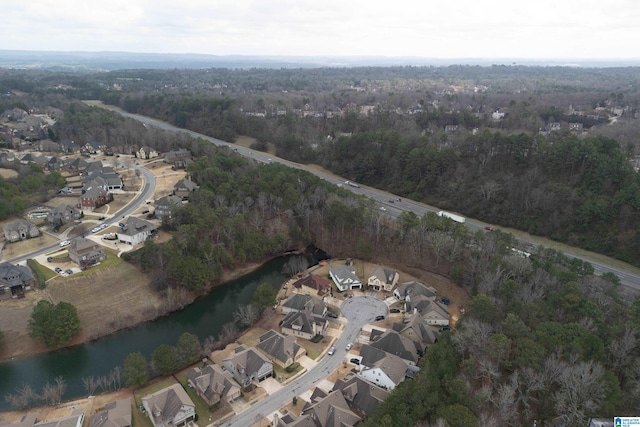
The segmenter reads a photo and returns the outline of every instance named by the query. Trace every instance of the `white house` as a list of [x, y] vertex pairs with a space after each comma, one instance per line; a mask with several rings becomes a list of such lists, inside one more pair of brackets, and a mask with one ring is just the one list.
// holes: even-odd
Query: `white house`
[[385, 358], [381, 359], [373, 364], [373, 366], [363, 369], [360, 373], [361, 376], [372, 383], [390, 390], [392, 390], [405, 379], [407, 368], [407, 364], [398, 357], [393, 355], [388, 354]]
[[390, 292], [397, 283], [399, 279], [399, 274], [397, 271], [385, 269], [381, 267], [379, 267], [374, 270], [372, 274], [368, 279], [368, 286], [372, 289], [380, 291], [386, 291]]
[[157, 228], [154, 224], [136, 217], [129, 217], [125, 223], [120, 225], [120, 230], [116, 233], [120, 242], [134, 245], [142, 243], [149, 238], [152, 234], [156, 232]]
[[360, 289], [362, 288], [362, 283], [356, 275], [354, 267], [343, 265], [341, 265], [330, 269], [329, 274], [339, 290], [342, 292], [347, 290]]

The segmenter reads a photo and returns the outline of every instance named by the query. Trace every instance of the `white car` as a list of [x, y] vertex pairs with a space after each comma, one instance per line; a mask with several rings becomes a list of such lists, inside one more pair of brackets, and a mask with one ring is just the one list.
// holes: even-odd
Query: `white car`
[[65, 240], [59, 243], [60, 247], [64, 247], [70, 245], [71, 243], [71, 241], [69, 240]]
[[91, 230], [92, 233], [96, 233], [101, 230], [100, 228], [96, 227]]
[[335, 345], [331, 346], [331, 347], [328, 352], [328, 355], [333, 355], [335, 353], [336, 349]]
[[352, 343], [348, 343], [346, 346], [346, 350], [348, 351], [352, 348], [353, 344]]
[[383, 206], [381, 206], [380, 209], [380, 211], [386, 211], [387, 209]]

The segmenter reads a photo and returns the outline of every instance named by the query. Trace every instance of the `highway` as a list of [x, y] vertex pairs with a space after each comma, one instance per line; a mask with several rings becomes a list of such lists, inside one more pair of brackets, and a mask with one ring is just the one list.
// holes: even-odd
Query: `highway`
[[[124, 112], [116, 110], [124, 116], [142, 122], [148, 126], [152, 126], [169, 131], [186, 133], [196, 138], [200, 138], [219, 146], [228, 146], [239, 154], [250, 157], [262, 163], [277, 162], [298, 169], [305, 170], [327, 181], [343, 187], [355, 193], [364, 195], [376, 201], [380, 207], [384, 207], [384, 213], [394, 218], [404, 211], [411, 211], [420, 217], [430, 211], [435, 212], [440, 209], [399, 197], [383, 191], [361, 185], [354, 187], [346, 184], [346, 180], [322, 172], [309, 169], [302, 165], [272, 156], [270, 154], [236, 146], [227, 142], [191, 131], [179, 128], [162, 121], [139, 115]], [[640, 291], [640, 274], [633, 272], [639, 270], [631, 266], [621, 267], [611, 265], [603, 261], [599, 261], [587, 255], [578, 255], [578, 251], [564, 250], [566, 256], [578, 258], [591, 263], [597, 274], [612, 273], [619, 277], [622, 284], [636, 291]], [[484, 229], [484, 223], [466, 217], [465, 225], [473, 231]], [[521, 243], [530, 247], [535, 247], [539, 244], [524, 237], [517, 237]], [[536, 238], [536, 242], [545, 242], [545, 238]], [[624, 263], [616, 262], [617, 266]]]

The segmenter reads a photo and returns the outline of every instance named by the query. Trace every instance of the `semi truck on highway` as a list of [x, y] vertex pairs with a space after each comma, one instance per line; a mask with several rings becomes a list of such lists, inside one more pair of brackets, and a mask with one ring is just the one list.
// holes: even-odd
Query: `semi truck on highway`
[[436, 214], [441, 217], [445, 217], [457, 222], [461, 223], [465, 223], [465, 218], [461, 216], [457, 215], [444, 211], [440, 211]]
[[346, 184], [352, 187], [358, 188], [360, 187], [357, 183], [350, 181], [345, 181]]

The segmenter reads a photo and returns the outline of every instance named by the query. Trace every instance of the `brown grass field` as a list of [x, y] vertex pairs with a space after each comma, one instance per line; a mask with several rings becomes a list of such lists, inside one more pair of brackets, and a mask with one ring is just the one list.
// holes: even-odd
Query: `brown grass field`
[[18, 172], [14, 170], [10, 169], [0, 168], [0, 177], [2, 177], [4, 179], [8, 179], [15, 178], [18, 176]]

